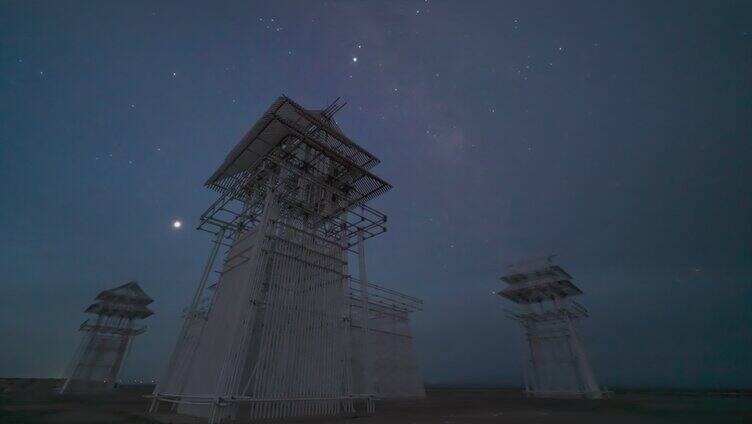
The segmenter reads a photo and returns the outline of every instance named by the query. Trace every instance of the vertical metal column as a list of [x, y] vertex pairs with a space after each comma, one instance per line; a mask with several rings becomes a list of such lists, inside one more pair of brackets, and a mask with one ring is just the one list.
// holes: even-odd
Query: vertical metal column
[[197, 307], [203, 293], [209, 275], [212, 269], [220, 246], [226, 230], [223, 226], [216, 234], [213, 246], [199, 281], [199, 284], [194, 295], [189, 311], [189, 316], [192, 317], [195, 313]]
[[192, 300], [187, 312], [175, 347], [168, 363], [168, 368], [162, 380], [158, 381], [153, 392], [155, 395], [159, 393], [164, 384], [171, 380], [176, 366], [183, 364], [183, 361], [176, 360], [181, 356], [187, 354], [191, 356], [192, 352], [184, 352], [186, 348], [185, 340], [192, 322], [194, 320], [198, 304], [205, 289], [206, 283], [213, 267], [221, 244], [225, 234], [226, 228], [222, 227], [216, 234], [213, 242], [214, 244], [211, 249]]
[[373, 390], [371, 378], [371, 361], [369, 353], [369, 328], [368, 293], [364, 246], [364, 238], [363, 231], [359, 229], [358, 235], [359, 276], [361, 295], [360, 297], [361, 309], [362, 332], [363, 336], [362, 341], [363, 357], [362, 355], [363, 364], [362, 368], [363, 372], [362, 378], [364, 394], [371, 394]]
[[585, 392], [587, 397], [598, 399], [602, 398], [602, 393], [595, 380], [593, 372], [591, 368], [584, 349], [581, 344], [578, 333], [571, 319], [567, 316], [566, 320], [569, 331], [569, 342], [576, 356], [575, 360], [579, 371], [580, 377], [584, 386]]

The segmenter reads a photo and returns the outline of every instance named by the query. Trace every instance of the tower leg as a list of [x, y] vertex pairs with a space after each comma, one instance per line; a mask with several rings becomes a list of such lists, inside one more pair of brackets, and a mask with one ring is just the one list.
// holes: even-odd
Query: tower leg
[[[125, 336], [121, 342], [118, 348], [117, 353], [118, 357], [114, 363], [110, 371], [108, 378], [108, 384], [110, 388], [114, 388], [118, 377], [119, 376], [124, 364], [126, 356], [127, 356], [130, 350], [131, 344], [133, 337], [131, 336]], [[128, 328], [131, 328], [131, 324], [129, 322]]]
[[584, 386], [585, 396], [591, 398], [598, 399], [602, 397], [602, 393], [595, 380], [595, 378], [584, 349], [582, 345], [577, 331], [570, 318], [567, 318], [567, 323], [570, 335], [569, 338], [572, 348], [576, 356], [576, 359], [581, 380]]
[[531, 361], [530, 356], [531, 352], [526, 353], [526, 349], [529, 351], [529, 346], [530, 345], [526, 346], [528, 340], [526, 331], [523, 324], [522, 328], [521, 337], [520, 351], [523, 375], [524, 387], [524, 393], [526, 396], [530, 394], [531, 389], [530, 378], [530, 367]]

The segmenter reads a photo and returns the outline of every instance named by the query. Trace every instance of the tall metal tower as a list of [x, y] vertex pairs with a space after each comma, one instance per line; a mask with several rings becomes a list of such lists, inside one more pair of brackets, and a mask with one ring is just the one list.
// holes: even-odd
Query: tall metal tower
[[146, 326], [140, 327], [135, 326], [135, 320], [147, 318], [154, 313], [145, 306], [154, 301], [140, 288], [137, 282], [132, 282], [101, 292], [96, 298], [96, 302], [90, 305], [84, 312], [97, 315], [95, 320], [88, 319], [82, 323], [79, 329], [84, 335], [70, 365], [67, 378], [61, 389], [60, 393], [83, 393], [109, 391], [113, 388], [117, 381], [130, 348], [133, 338], [146, 330]]
[[520, 306], [517, 311], [507, 311], [508, 317], [519, 322], [522, 327], [524, 336], [523, 342], [527, 351], [523, 356], [523, 369], [526, 395], [537, 397], [575, 397], [600, 398], [603, 394], [596, 381], [581, 340], [577, 327], [580, 320], [588, 316], [587, 310], [570, 298], [583, 294], [581, 290], [572, 282], [572, 277], [559, 266], [554, 264], [549, 256], [545, 258], [523, 262], [510, 266], [507, 274], [500, 279], [509, 285], [497, 294], [510, 300]]
[[[336, 101], [323, 110], [307, 110], [284, 96], [273, 103], [205, 184], [220, 196], [201, 217], [199, 229], [214, 233], [214, 244], [191, 303], [186, 312], [183, 326], [165, 374], [155, 389], [151, 411], [157, 410], [161, 401], [176, 404], [178, 413], [208, 417], [210, 421], [351, 413], [357, 408], [373, 411], [373, 394], [390, 390], [394, 377], [375, 378], [371, 336], [380, 330], [391, 335], [391, 357], [412, 355], [410, 359], [393, 360], [390, 371], [413, 369], [412, 389], [418, 396], [423, 394], [413, 353], [408, 317], [423, 304], [418, 300], [366, 282], [365, 273], [364, 240], [385, 232], [386, 216], [366, 204], [392, 187], [370, 171], [380, 161], [343, 134], [332, 116], [345, 105]], [[218, 283], [204, 290], [221, 246], [227, 247]], [[349, 278], [348, 253], [359, 254], [359, 281]], [[355, 341], [352, 334], [366, 335]]]

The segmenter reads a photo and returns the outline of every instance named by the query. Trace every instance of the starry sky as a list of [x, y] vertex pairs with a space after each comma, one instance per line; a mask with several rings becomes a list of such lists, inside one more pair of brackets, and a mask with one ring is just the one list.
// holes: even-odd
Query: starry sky
[[[192, 229], [215, 196], [202, 184], [266, 107], [283, 92], [306, 107], [319, 108], [340, 95], [349, 105], [336, 116], [344, 132], [383, 160], [374, 171], [396, 187], [372, 204], [389, 215], [389, 232], [367, 242], [368, 275], [373, 282], [424, 298], [426, 310], [415, 315], [414, 328], [421, 372], [428, 384], [512, 386], [521, 384], [518, 328], [504, 317], [505, 302], [492, 295], [508, 262], [553, 253], [587, 294], [579, 300], [592, 312], [582, 331], [599, 381], [609, 387], [752, 387], [752, 223], [752, 7], [749, 2], [625, 1], [410, 1], [150, 2], [3, 1], [0, 5], [0, 281], [0, 376], [60, 376], [76, 346], [84, 307], [101, 290], [134, 279], [155, 299], [147, 333], [136, 339], [124, 378], [148, 380], [160, 375], [178, 332], [180, 309], [188, 303], [209, 249], [209, 235]], [[171, 226], [177, 218], [185, 223], [178, 231]]]

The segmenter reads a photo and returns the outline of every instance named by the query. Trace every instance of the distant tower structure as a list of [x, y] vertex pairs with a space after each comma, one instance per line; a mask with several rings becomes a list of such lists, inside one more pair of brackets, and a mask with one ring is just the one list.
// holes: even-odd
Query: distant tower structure
[[[366, 204], [392, 187], [370, 171], [380, 160], [344, 135], [332, 116], [345, 105], [336, 101], [322, 110], [307, 110], [286, 97], [279, 97], [234, 148], [205, 184], [220, 196], [203, 214], [198, 228], [214, 234], [214, 244], [184, 318], [183, 325], [165, 373], [155, 389], [151, 411], [157, 411], [161, 402], [176, 404], [178, 413], [209, 418], [209, 422], [287, 417], [346, 414], [359, 410], [374, 412], [373, 396], [425, 396], [413, 350], [409, 314], [422, 308], [421, 300], [367, 282], [365, 270], [364, 240], [385, 232], [386, 216]], [[206, 286], [221, 248], [227, 248], [216, 285]], [[358, 254], [359, 279], [350, 278], [348, 263], [349, 254]]]
[[96, 298], [96, 302], [90, 305], [84, 312], [96, 315], [95, 319], [88, 319], [81, 324], [79, 331], [84, 333], [82, 340], [70, 366], [67, 378], [61, 389], [61, 393], [81, 393], [104, 392], [113, 389], [117, 381], [131, 346], [133, 338], [146, 330], [146, 326], [140, 327], [136, 326], [136, 320], [150, 317], [154, 313], [146, 306], [154, 301], [133, 281], [126, 284], [101, 292]]
[[586, 309], [573, 300], [573, 296], [581, 295], [582, 291], [572, 282], [572, 277], [559, 266], [554, 264], [550, 257], [523, 262], [510, 266], [507, 274], [500, 279], [509, 285], [497, 294], [519, 305], [517, 311], [507, 311], [509, 317], [521, 324], [523, 330], [525, 350], [523, 369], [526, 395], [536, 397], [572, 397], [601, 398], [603, 393], [597, 384], [578, 331], [578, 322], [588, 316]]

